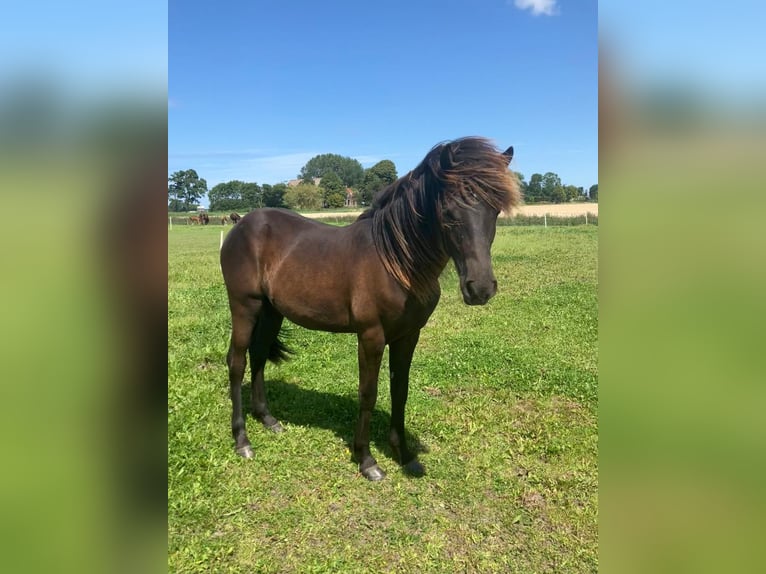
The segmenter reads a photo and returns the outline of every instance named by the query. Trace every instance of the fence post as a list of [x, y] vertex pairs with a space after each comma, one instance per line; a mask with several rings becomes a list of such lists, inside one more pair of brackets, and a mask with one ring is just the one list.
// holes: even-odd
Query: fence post
[[169, 229], [172, 230], [172, 216], [169, 216]]
[[586, 210], [585, 215], [585, 224], [588, 225], [588, 213]]
[[546, 229], [547, 227], [547, 214], [544, 214], [544, 225]]
[[219, 252], [222, 247], [224, 237], [223, 235], [223, 231], [222, 229], [220, 233], [220, 237]]

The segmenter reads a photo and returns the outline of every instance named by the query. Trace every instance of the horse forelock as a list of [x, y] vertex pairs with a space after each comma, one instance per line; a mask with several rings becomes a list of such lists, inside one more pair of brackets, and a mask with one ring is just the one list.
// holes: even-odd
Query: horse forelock
[[442, 176], [447, 183], [448, 193], [457, 200], [470, 204], [477, 199], [487, 203], [499, 211], [509, 211], [521, 202], [518, 178], [508, 167], [508, 159], [488, 139], [477, 137], [467, 137], [449, 142], [441, 152], [441, 160]]
[[478, 201], [484, 201], [499, 211], [508, 211], [521, 202], [518, 180], [508, 168], [507, 159], [485, 138], [469, 137], [435, 145], [416, 168], [378, 193], [370, 209], [359, 218], [372, 218], [374, 243], [385, 268], [403, 287], [419, 299], [425, 299], [438, 289], [437, 278], [447, 258], [442, 239], [442, 209], [445, 199], [449, 198], [461, 204], [470, 205]]

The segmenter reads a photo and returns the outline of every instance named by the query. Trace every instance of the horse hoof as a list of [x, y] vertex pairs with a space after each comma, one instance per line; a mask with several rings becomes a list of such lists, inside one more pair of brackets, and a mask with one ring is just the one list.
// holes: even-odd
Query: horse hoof
[[361, 474], [367, 479], [373, 482], [379, 481], [385, 478], [386, 473], [376, 464], [372, 466], [365, 469], [360, 469]]
[[403, 472], [407, 475], [415, 477], [420, 477], [424, 476], [426, 472], [424, 466], [416, 459], [414, 459], [402, 466]]
[[273, 423], [275, 424], [269, 425], [266, 428], [274, 433], [281, 433], [285, 431], [285, 428], [278, 422]]
[[254, 458], [254, 453], [252, 449], [251, 445], [246, 445], [236, 449], [236, 453], [240, 456], [246, 459]]

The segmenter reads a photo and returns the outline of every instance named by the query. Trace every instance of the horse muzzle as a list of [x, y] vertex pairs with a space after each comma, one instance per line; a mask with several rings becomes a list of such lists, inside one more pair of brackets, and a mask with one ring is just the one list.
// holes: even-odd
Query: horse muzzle
[[461, 284], [461, 289], [464, 302], [469, 305], [484, 305], [497, 293], [497, 281], [493, 278], [483, 281], [468, 280]]

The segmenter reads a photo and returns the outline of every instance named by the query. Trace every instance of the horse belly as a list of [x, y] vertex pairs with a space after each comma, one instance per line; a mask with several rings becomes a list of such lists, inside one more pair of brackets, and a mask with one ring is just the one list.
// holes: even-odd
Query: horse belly
[[[271, 303], [278, 311], [294, 323], [309, 329], [337, 332], [354, 332], [353, 294], [359, 287], [358, 264], [355, 249], [346, 237], [334, 229], [314, 233], [312, 228], [312, 233], [296, 234], [287, 248], [276, 258], [277, 263], [265, 273], [265, 292]], [[282, 244], [288, 244], [288, 238], [283, 238]]]
[[269, 289], [269, 300], [276, 310], [294, 323], [309, 329], [337, 332], [348, 332], [353, 331], [351, 324], [351, 316], [346, 299], [338, 290], [337, 286], [325, 286], [320, 288], [318, 284], [298, 280], [296, 281], [283, 281], [282, 286], [276, 289]]

